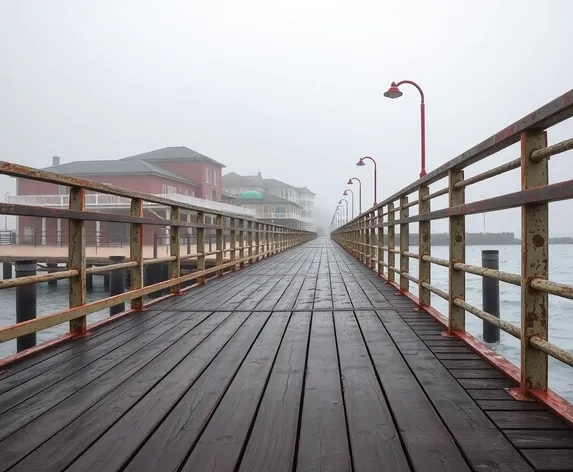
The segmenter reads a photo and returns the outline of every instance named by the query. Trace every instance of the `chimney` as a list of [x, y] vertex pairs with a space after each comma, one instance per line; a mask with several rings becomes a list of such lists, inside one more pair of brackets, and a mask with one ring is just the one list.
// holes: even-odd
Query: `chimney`
[[56, 156], [53, 156], [52, 161], [52, 166], [59, 166], [60, 164], [60, 157]]
[[261, 172], [258, 172], [258, 180], [262, 180], [262, 176]]

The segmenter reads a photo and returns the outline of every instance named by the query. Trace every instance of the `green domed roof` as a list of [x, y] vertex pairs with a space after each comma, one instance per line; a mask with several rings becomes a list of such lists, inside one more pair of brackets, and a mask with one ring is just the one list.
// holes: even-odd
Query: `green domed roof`
[[262, 194], [260, 192], [253, 190], [250, 190], [243, 192], [240, 196], [241, 199], [258, 199], [262, 200], [264, 198]]

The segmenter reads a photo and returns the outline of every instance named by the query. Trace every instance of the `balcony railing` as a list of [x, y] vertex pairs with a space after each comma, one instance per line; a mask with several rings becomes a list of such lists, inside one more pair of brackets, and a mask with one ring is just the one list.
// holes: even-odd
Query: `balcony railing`
[[[205, 209], [221, 211], [241, 215], [255, 216], [254, 210], [215, 201], [199, 199], [199, 198], [178, 194], [154, 194], [154, 196], [205, 208]], [[7, 196], [7, 203], [47, 207], [60, 207], [65, 208], [69, 207], [69, 194], [63, 194], [61, 195], [31, 195]], [[112, 208], [122, 207], [129, 208], [131, 203], [131, 199], [116, 195], [112, 195], [95, 193], [85, 194], [85, 203], [86, 207]], [[165, 206], [150, 202], [145, 202], [144, 207], [158, 207]]]

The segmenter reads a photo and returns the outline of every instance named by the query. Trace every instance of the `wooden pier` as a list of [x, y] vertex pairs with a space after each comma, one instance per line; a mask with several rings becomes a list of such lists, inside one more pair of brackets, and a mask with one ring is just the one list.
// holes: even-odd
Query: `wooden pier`
[[319, 239], [191, 290], [185, 295], [160, 301], [143, 312], [121, 317], [84, 336], [4, 367], [0, 379], [0, 471], [257, 471], [516, 471], [573, 470], [573, 429], [538, 403], [517, 401], [504, 390], [516, 385], [457, 338], [441, 336], [444, 327], [426, 313], [414, 310], [414, 304], [333, 242]]

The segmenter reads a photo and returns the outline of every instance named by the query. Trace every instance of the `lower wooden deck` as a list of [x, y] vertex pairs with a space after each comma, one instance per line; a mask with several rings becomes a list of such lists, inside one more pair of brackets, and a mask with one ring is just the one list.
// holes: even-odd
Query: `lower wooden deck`
[[412, 303], [328, 240], [317, 240], [214, 281], [181, 297], [161, 302], [148, 311], [109, 323], [86, 338], [75, 340], [10, 366], [0, 374], [0, 471], [107, 471], [256, 471], [389, 471], [573, 471], [573, 430], [538, 404], [513, 400], [503, 389], [513, 384], [457, 339], [441, 337], [442, 327], [427, 314], [413, 311]]

